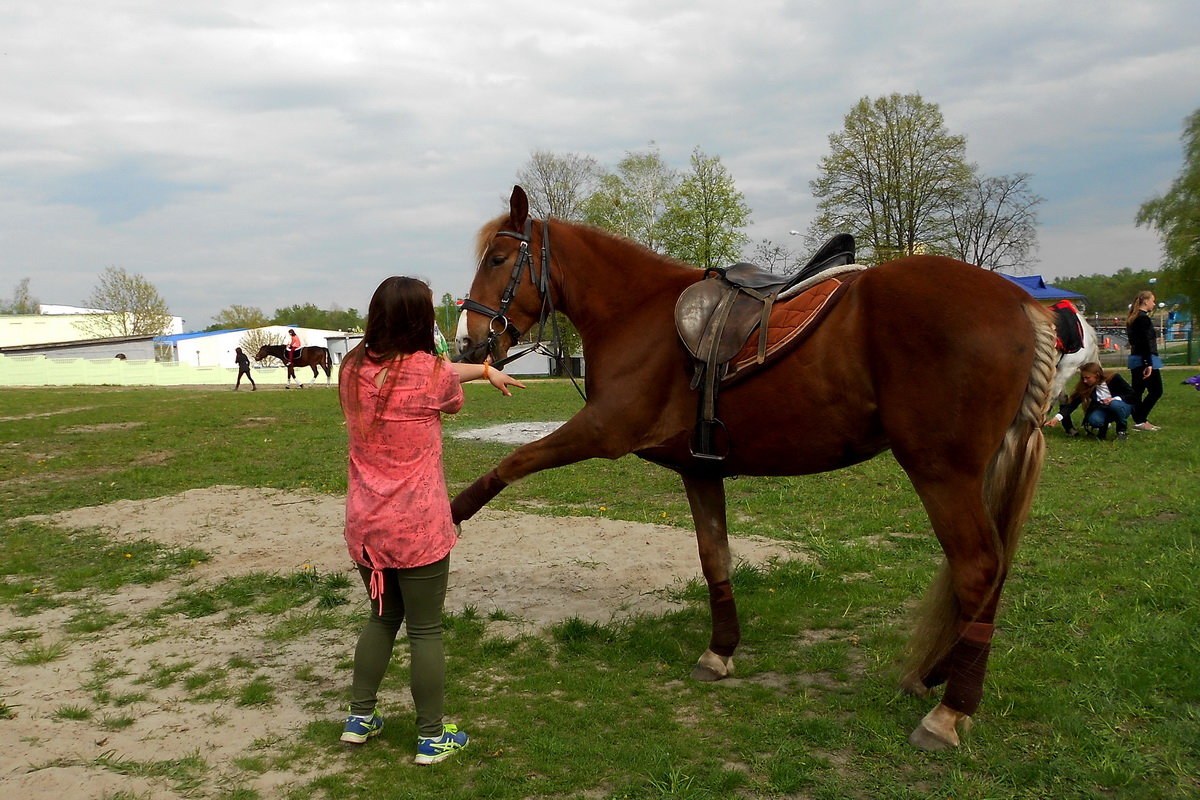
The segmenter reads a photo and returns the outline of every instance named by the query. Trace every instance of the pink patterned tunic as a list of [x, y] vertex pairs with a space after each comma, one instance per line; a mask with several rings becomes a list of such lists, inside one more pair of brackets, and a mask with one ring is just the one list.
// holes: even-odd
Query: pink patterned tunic
[[[341, 383], [352, 382], [341, 389], [345, 408], [359, 411], [346, 411], [349, 440], [349, 467], [345, 535], [351, 559], [373, 570], [423, 566], [444, 558], [456, 542], [443, 470], [440, 413], [455, 413], [463, 406], [463, 392], [456, 374], [444, 361], [420, 351], [404, 358], [398, 368], [395, 362], [376, 364], [364, 359], [358, 369], [342, 372]], [[397, 373], [388, 375], [382, 391], [375, 383], [382, 368]]]

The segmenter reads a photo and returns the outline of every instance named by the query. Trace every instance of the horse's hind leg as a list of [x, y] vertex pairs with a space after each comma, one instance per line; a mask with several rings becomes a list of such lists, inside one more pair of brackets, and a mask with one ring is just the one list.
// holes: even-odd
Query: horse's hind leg
[[709, 646], [694, 668], [691, 677], [701, 681], [717, 681], [733, 674], [733, 654], [740, 640], [740, 630], [730, 577], [731, 569], [727, 534], [724, 483], [721, 477], [700, 477], [684, 475], [683, 479], [695, 526], [702, 571], [708, 586], [712, 628]]
[[959, 745], [959, 732], [966, 730], [981, 698], [996, 610], [1007, 567], [1001, 540], [995, 536], [983, 500], [982, 481], [977, 478], [942, 475], [936, 482], [913, 478], [947, 559], [924, 602], [923, 613], [910, 646], [911, 667], [902, 684], [907, 691], [926, 697], [931, 687], [947, 684], [940, 703], [924, 718], [910, 737], [910, 743], [927, 750], [941, 750]]

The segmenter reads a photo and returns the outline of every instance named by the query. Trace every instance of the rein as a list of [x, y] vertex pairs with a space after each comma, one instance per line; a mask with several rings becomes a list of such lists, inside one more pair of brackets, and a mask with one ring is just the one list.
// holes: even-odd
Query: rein
[[[561, 337], [549, 284], [551, 257], [548, 219], [542, 222], [542, 248], [540, 264], [536, 271], [530, 252], [532, 237], [532, 218], [526, 218], [524, 233], [502, 230], [495, 235], [516, 239], [520, 242], [519, 251], [507, 284], [501, 295], [499, 308], [493, 309], [469, 298], [463, 300], [462, 309], [489, 317], [489, 334], [487, 339], [473, 346], [456, 357], [457, 361], [482, 353], [491, 353], [499, 338], [507, 333], [513, 336], [514, 345], [524, 333], [514, 325], [506, 314], [515, 297], [524, 272], [528, 269], [531, 282], [537, 289], [541, 305], [538, 321], [537, 342], [490, 364], [498, 369], [532, 351], [556, 358], [556, 353], [547, 351], [542, 347], [541, 340], [549, 319], [553, 341], [561, 353]], [[573, 374], [569, 374], [571, 381], [586, 403], [586, 396]]]

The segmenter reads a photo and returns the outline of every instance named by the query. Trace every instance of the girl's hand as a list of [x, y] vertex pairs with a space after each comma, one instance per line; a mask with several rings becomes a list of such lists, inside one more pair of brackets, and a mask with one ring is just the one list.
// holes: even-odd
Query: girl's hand
[[486, 376], [490, 383], [501, 392], [504, 396], [511, 396], [511, 392], [508, 386], [515, 386], [522, 389], [526, 388], [521, 382], [501, 371], [497, 369], [489, 367], [486, 372]]
[[1059, 419], [1052, 417], [1044, 423], [1044, 427], [1056, 427], [1059, 423]]

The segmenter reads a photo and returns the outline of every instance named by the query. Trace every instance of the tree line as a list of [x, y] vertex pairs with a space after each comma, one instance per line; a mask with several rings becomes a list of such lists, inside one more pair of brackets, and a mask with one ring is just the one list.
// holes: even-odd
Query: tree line
[[[845, 116], [842, 128], [829, 135], [829, 151], [820, 161], [810, 186], [818, 211], [804, 233], [805, 252], [799, 253], [768, 238], [753, 243], [745, 232], [753, 213], [721, 158], [694, 148], [685, 169], [670, 167], [657, 145], [626, 153], [615, 165], [603, 166], [592, 155], [535, 150], [514, 177], [527, 191], [533, 215], [588, 223], [634, 240], [653, 250], [705, 269], [745, 260], [775, 271], [791, 270], [832, 233], [851, 232], [857, 240], [859, 262], [871, 264], [919, 253], [948, 255], [993, 271], [1026, 272], [1036, 261], [1038, 208], [1044, 200], [1034, 192], [1029, 173], [988, 176], [966, 157], [966, 137], [949, 131], [939, 107], [916, 94], [894, 94], [878, 98], [862, 97]], [[1199, 109], [1184, 120], [1184, 167], [1167, 192], [1141, 206], [1134, 222], [1157, 229], [1165, 251], [1161, 293], [1179, 295], [1184, 303], [1200, 295], [1200, 113]], [[166, 303], [144, 277], [109, 266], [86, 304], [116, 313], [96, 316], [97, 335], [161, 334], [170, 322]], [[209, 330], [282, 324], [341, 330], [360, 330], [365, 321], [356, 309], [320, 309], [311, 303], [278, 309], [270, 317], [258, 308], [235, 304], [217, 313]], [[1086, 293], [1079, 287], [1085, 276], [1057, 282], [1088, 295], [1094, 309], [1115, 310], [1128, 292], [1110, 289], [1143, 278], [1124, 268], [1114, 276], [1096, 276]], [[36, 313], [37, 304], [24, 278], [9, 301], [0, 302], [1, 313]], [[446, 294], [439, 305], [438, 323], [447, 337], [453, 336], [453, 298]]]
[[894, 94], [876, 99], [862, 98], [845, 117], [843, 129], [829, 136], [829, 154], [822, 159], [810, 185], [819, 213], [806, 230], [804, 254], [767, 238], [753, 244], [744, 231], [751, 219], [751, 210], [720, 158], [694, 148], [687, 169], [670, 168], [653, 142], [646, 150], [628, 152], [610, 169], [585, 154], [536, 151], [515, 177], [527, 192], [534, 215], [587, 222], [636, 241], [656, 251], [706, 269], [747, 259], [773, 271], [787, 271], [836, 232], [852, 232], [858, 244], [859, 262], [873, 264], [916, 253], [948, 255], [991, 270], [1025, 271], [1036, 261], [1038, 197], [1027, 172], [988, 177], [966, 158], [966, 136], [951, 134], [937, 105], [926, 101], [918, 94]]

